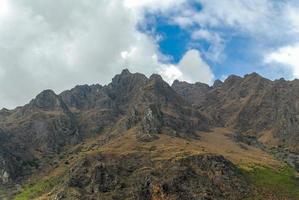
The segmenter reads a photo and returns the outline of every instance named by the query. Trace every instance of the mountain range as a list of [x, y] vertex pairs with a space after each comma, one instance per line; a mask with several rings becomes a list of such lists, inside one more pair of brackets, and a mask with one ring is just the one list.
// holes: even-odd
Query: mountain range
[[51, 90], [43, 91], [27, 104], [12, 110], [4, 109], [0, 110], [0, 199], [12, 199], [21, 200], [26, 199], [63, 200], [95, 199], [177, 200], [187, 200], [292, 199], [299, 199], [299, 80], [287, 81], [283, 79], [271, 81], [254, 72], [243, 77], [231, 75], [224, 81], [216, 80], [212, 86], [198, 82], [193, 84], [176, 80], [170, 85], [164, 81], [160, 75], [154, 74], [148, 77], [140, 73], [131, 73], [126, 69], [113, 78], [109, 85], [81, 85], [58, 94]]

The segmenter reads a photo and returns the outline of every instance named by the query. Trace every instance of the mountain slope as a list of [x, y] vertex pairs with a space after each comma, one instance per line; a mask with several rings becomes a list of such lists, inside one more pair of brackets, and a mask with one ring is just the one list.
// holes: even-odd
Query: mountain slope
[[[176, 81], [170, 86], [158, 75], [154, 74], [148, 78], [140, 73], [131, 73], [124, 69], [121, 74], [116, 75], [108, 85], [81, 85], [57, 95], [51, 90], [43, 91], [27, 105], [11, 110], [1, 109], [0, 115], [0, 192], [12, 199], [58, 199], [244, 199], [260, 194], [258, 184], [261, 179], [253, 176], [264, 169], [284, 179], [286, 185], [280, 185], [284, 196], [279, 196], [268, 181], [262, 190], [263, 198], [282, 199], [296, 199], [299, 195], [296, 185], [299, 181], [294, 178], [295, 171], [284, 164], [284, 160], [298, 170], [299, 162], [298, 142], [299, 136], [297, 119], [299, 111], [297, 93], [299, 89], [299, 81], [268, 80], [255, 73], [243, 77], [231, 76], [223, 82], [217, 80], [212, 87], [201, 83], [192, 84]], [[282, 173], [281, 169], [287, 169], [287, 173]]]
[[[299, 114], [298, 106], [299, 100], [298, 96], [299, 88], [299, 84], [298, 80], [290, 81], [281, 80], [271, 81], [262, 77], [254, 73], [241, 78], [233, 75], [227, 78], [224, 83], [216, 87], [212, 87], [202, 90], [203, 86], [176, 82], [171, 86], [188, 101], [192, 103], [202, 112], [206, 114], [215, 126], [235, 127], [241, 134], [257, 137], [263, 143], [270, 146], [282, 146], [292, 151], [299, 152], [298, 145], [299, 127], [298, 120]], [[193, 91], [199, 91], [201, 98], [194, 96]]]

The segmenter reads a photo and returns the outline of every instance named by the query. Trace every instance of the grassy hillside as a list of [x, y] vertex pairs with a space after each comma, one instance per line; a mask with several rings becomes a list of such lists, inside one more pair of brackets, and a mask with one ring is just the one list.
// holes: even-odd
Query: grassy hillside
[[24, 187], [23, 191], [16, 196], [14, 200], [48, 199], [50, 195], [46, 194], [60, 188], [64, 179], [61, 177], [67, 177], [67, 170], [82, 160], [87, 157], [94, 156], [100, 154], [107, 154], [117, 156], [129, 155], [134, 154], [139, 154], [154, 162], [162, 162], [168, 160], [178, 160], [186, 156], [210, 153], [223, 155], [227, 159], [234, 163], [235, 165], [240, 167], [249, 184], [252, 189], [252, 194], [248, 200], [268, 199], [279, 200], [290, 199], [299, 199], [299, 180], [295, 178], [295, 171], [291, 168], [285, 166], [270, 155], [256, 148], [235, 142], [230, 135], [231, 131], [224, 129], [216, 129], [212, 132], [204, 133], [199, 133], [201, 139], [192, 139], [188, 140], [181, 138], [172, 137], [161, 134], [159, 139], [152, 142], [142, 143], [137, 141], [134, 132], [127, 132], [120, 136], [103, 145], [99, 145], [104, 138], [99, 138], [88, 141], [81, 145], [75, 147], [62, 155], [59, 156], [59, 165], [54, 169], [50, 170], [46, 177], [38, 179], [45, 174], [36, 175], [34, 180], [39, 180], [28, 184]]

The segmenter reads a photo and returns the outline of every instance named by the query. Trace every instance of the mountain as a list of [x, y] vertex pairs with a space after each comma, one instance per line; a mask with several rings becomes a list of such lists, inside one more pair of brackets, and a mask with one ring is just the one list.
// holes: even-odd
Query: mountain
[[194, 105], [212, 121], [215, 126], [224, 127], [229, 127], [233, 128], [245, 137], [252, 136], [264, 145], [272, 147], [283, 147], [289, 151], [298, 153], [299, 125], [299, 106], [299, 80], [290, 81], [280, 80], [271, 81], [262, 77], [255, 73], [247, 75], [243, 78], [233, 75], [227, 78], [224, 83], [211, 87], [205, 86], [199, 83], [195, 84], [190, 84], [175, 82], [172, 86], [173, 89], [188, 101]]
[[255, 73], [240, 77], [234, 75], [230, 76], [223, 82], [218, 80], [211, 86], [201, 83], [192, 84], [175, 80], [171, 86], [163, 80], [160, 75], [154, 74], [149, 77], [139, 73], [131, 73], [126, 69], [113, 78], [109, 85], [82, 85], [58, 94], [50, 90], [43, 91], [27, 104], [13, 110], [1, 109], [0, 114], [0, 198], [5, 199], [141, 199], [149, 200], [198, 199], [299, 199], [299, 182], [298, 178], [299, 166], [299, 81], [268, 80]]

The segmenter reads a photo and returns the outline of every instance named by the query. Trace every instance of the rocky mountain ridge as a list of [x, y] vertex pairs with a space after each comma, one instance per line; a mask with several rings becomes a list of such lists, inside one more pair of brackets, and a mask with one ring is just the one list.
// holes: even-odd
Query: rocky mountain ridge
[[234, 75], [228, 77], [223, 83], [213, 87], [209, 87], [198, 84], [190, 84], [182, 88], [187, 83], [182, 83], [176, 82], [172, 85], [173, 89], [183, 96], [188, 101], [198, 108], [201, 112], [206, 113], [211, 122], [217, 126], [224, 126], [236, 128], [242, 134], [253, 136], [267, 145], [282, 146], [288, 148], [292, 151], [298, 152], [298, 148], [299, 108], [298, 110], [299, 100], [298, 96], [299, 88], [299, 80], [289, 81], [282, 79], [273, 81], [266, 79], [255, 73], [252, 74], [246, 75], [242, 78]]
[[[122, 199], [121, 194], [131, 190], [126, 199], [239, 199], [245, 197], [250, 189], [246, 187], [246, 180], [235, 166], [224, 157], [201, 155], [185, 152], [183, 157], [174, 160], [156, 157], [167, 150], [164, 146], [140, 150], [146, 144], [154, 144], [166, 135], [170, 140], [197, 141], [201, 140], [201, 132], [208, 132], [217, 127], [232, 129], [234, 133], [231, 138], [237, 144], [241, 143], [249, 148], [260, 148], [267, 152], [282, 149], [284, 153], [283, 159], [291, 155], [293, 159], [288, 163], [298, 168], [299, 156], [299, 81], [268, 80], [255, 73], [240, 77], [234, 75], [230, 76], [223, 82], [218, 80], [211, 86], [201, 83], [192, 84], [185, 82], [176, 81], [170, 86], [159, 75], [154, 74], [148, 78], [144, 74], [130, 72], [126, 69], [120, 74], [115, 76], [110, 84], [104, 86], [98, 85], [81, 85], [57, 95], [52, 90], [45, 90], [24, 106], [13, 110], [1, 109], [0, 117], [0, 186], [15, 184], [24, 185], [36, 174], [49, 173], [60, 167], [56, 162], [72, 163], [72, 169], [64, 179], [63, 187], [54, 189], [48, 199]], [[123, 144], [125, 152], [132, 148], [128, 154], [115, 155], [105, 150], [126, 135], [135, 138], [130, 148]], [[159, 171], [165, 170], [167, 165], [179, 165], [169, 171], [174, 172], [166, 178]], [[89, 145], [84, 152], [89, 152], [93, 155], [81, 156], [83, 145]], [[144, 184], [144, 188], [135, 189], [134, 184]], [[205, 164], [209, 164], [211, 169], [201, 168]], [[135, 177], [127, 182], [125, 176]], [[77, 192], [68, 195], [70, 188]], [[140, 170], [140, 179], [136, 177]], [[217, 172], [211, 171], [215, 166]], [[220, 165], [225, 169], [217, 169]], [[186, 184], [185, 188], [179, 184]], [[147, 168], [152, 170], [141, 171]], [[100, 148], [94, 153], [95, 148]], [[177, 177], [177, 173], [183, 175]], [[205, 190], [199, 190], [202, 186]]]

